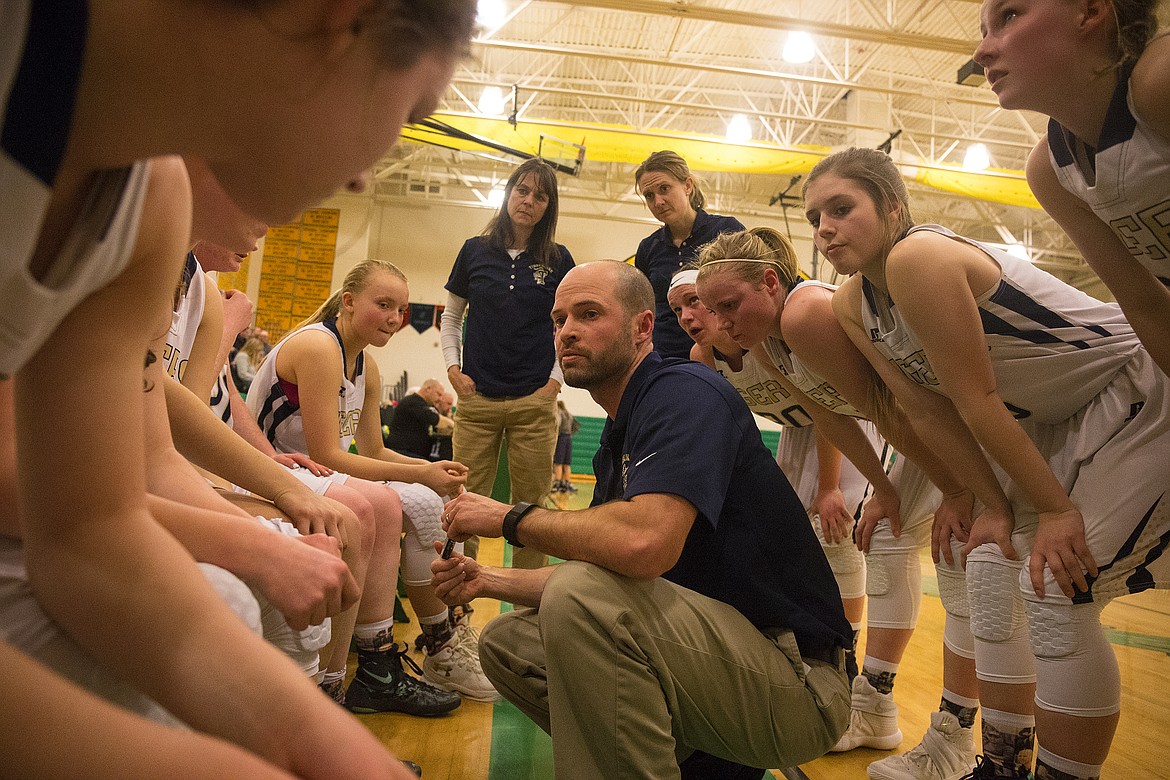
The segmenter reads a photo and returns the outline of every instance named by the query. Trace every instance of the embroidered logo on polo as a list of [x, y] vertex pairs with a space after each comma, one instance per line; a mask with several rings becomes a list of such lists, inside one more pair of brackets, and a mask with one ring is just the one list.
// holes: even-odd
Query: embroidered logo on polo
[[544, 286], [548, 277], [552, 271], [550, 267], [542, 265], [535, 265], [531, 267], [535, 283], [539, 285]]

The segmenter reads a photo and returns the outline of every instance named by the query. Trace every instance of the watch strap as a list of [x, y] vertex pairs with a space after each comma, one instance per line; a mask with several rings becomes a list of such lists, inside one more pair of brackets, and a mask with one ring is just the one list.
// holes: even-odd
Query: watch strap
[[522, 548], [525, 546], [517, 540], [517, 528], [520, 521], [528, 512], [535, 508], [535, 505], [527, 502], [517, 502], [505, 515], [502, 526], [502, 536], [509, 543], [518, 548]]

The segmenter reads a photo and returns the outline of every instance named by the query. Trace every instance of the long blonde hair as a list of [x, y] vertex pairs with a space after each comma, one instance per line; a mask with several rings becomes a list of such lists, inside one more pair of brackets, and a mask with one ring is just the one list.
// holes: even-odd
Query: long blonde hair
[[365, 289], [372, 274], [377, 271], [386, 271], [406, 283], [407, 277], [398, 267], [388, 261], [371, 259], [354, 266], [346, 275], [340, 288], [333, 292], [325, 302], [310, 316], [295, 326], [294, 330], [338, 317], [341, 309], [341, 300], [344, 293], [356, 294]]
[[240, 352], [246, 354], [253, 367], [258, 367], [266, 355], [263, 342], [256, 336], [250, 336], [240, 348]]

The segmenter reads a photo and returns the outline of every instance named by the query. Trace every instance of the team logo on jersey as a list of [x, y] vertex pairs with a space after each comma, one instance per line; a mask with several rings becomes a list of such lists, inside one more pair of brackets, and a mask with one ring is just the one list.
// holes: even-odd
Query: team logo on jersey
[[534, 280], [539, 286], [544, 286], [548, 277], [551, 273], [552, 269], [547, 266], [538, 264], [531, 267]]
[[348, 411], [339, 411], [339, 432], [342, 437], [356, 436], [360, 418], [360, 408]]

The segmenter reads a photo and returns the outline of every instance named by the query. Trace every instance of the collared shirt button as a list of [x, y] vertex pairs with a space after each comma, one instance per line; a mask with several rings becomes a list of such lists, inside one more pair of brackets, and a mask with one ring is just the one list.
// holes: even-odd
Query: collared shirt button
[[509, 285], [509, 289], [512, 290], [514, 290], [514, 285]]

